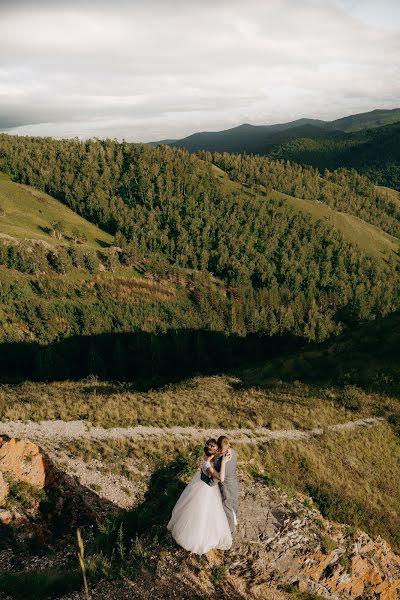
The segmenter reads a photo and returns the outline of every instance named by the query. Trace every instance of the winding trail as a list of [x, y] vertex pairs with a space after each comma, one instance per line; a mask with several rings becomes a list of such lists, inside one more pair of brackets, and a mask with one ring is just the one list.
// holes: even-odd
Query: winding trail
[[78, 439], [99, 440], [130, 439], [142, 441], [151, 438], [173, 438], [202, 440], [208, 437], [224, 434], [236, 442], [253, 444], [257, 443], [283, 439], [294, 440], [304, 440], [325, 434], [353, 430], [357, 428], [373, 426], [385, 421], [385, 418], [371, 417], [308, 430], [294, 429], [276, 430], [260, 427], [252, 429], [248, 428], [225, 430], [217, 427], [204, 429], [193, 427], [159, 427], [145, 426], [106, 428], [93, 426], [87, 421], [65, 421], [59, 420], [35, 422], [30, 421], [26, 422], [18, 421], [0, 422], [0, 435], [6, 435], [10, 437], [25, 437], [37, 442], [46, 442], [69, 441]]

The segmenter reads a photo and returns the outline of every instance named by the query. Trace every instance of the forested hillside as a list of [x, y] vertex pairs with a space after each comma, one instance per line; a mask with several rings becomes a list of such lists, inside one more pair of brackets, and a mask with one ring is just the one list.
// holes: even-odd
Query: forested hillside
[[204, 151], [220, 153], [224, 152], [266, 155], [316, 167], [321, 171], [325, 169], [352, 168], [365, 175], [377, 184], [400, 189], [400, 108], [391, 110], [378, 110], [346, 117], [329, 122], [313, 119], [300, 119], [293, 122], [266, 126], [245, 124], [224, 131], [195, 133], [181, 140], [166, 140], [162, 142], [171, 146], [185, 148], [191, 152]]
[[322, 175], [317, 169], [300, 165], [283, 160], [274, 160], [267, 157], [220, 153], [198, 153], [201, 157], [219, 166], [228, 173], [231, 178], [249, 185], [255, 184], [263, 186], [267, 191], [273, 189], [300, 198], [308, 199], [324, 203], [336, 210], [354, 215], [400, 239], [400, 206], [389, 192], [382, 189], [377, 189], [368, 178], [359, 174], [354, 170], [339, 169], [335, 171], [325, 170]]
[[289, 140], [280, 145], [271, 152], [271, 157], [286, 159], [299, 163], [311, 165], [321, 170], [328, 169], [336, 169], [340, 167], [353, 168], [370, 178], [374, 182], [381, 185], [400, 189], [400, 121], [394, 124], [372, 129], [362, 130], [349, 133], [333, 133], [315, 136], [306, 135]]
[[[345, 172], [331, 173], [321, 180], [316, 171], [266, 159], [227, 155], [211, 157], [236, 178], [265, 187], [264, 195], [248, 195], [220, 184], [209, 155], [200, 159], [184, 150], [104, 141], [87, 142], [4, 136], [0, 136], [0, 167], [18, 181], [35, 186], [58, 199], [87, 219], [114, 235], [118, 248], [93, 256], [94, 264], [73, 257], [74, 249], [64, 247], [54, 254], [62, 259], [61, 267], [54, 257], [45, 269], [48, 279], [44, 290], [41, 267], [25, 267], [36, 255], [22, 246], [8, 246], [2, 253], [2, 301], [9, 308], [2, 313], [3, 325], [20, 323], [20, 330], [31, 336], [32, 323], [45, 321], [53, 325], [47, 340], [90, 332], [130, 331], [134, 328], [154, 331], [180, 327], [235, 333], [289, 333], [311, 340], [322, 340], [360, 319], [373, 319], [395, 310], [400, 305], [396, 255], [389, 253], [384, 261], [378, 261], [344, 239], [339, 231], [305, 213], [300, 213], [267, 192], [272, 187], [293, 192], [300, 197], [311, 196], [358, 215], [399, 237], [399, 215], [384, 195], [378, 198], [367, 179]], [[153, 270], [160, 281], [181, 281], [170, 299], [147, 296], [146, 303], [117, 281], [119, 270], [126, 276]], [[100, 270], [110, 274], [111, 281], [93, 284], [91, 273]], [[34, 337], [39, 340], [46, 326], [39, 326]], [[10, 269], [25, 271], [19, 276], [11, 275]], [[96, 314], [94, 326], [90, 326], [91, 314]], [[15, 257], [25, 255], [25, 261]]]

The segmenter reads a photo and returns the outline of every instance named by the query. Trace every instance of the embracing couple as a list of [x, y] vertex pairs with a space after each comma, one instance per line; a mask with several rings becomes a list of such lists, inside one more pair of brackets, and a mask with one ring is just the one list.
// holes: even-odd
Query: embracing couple
[[230, 446], [228, 438], [220, 435], [218, 441], [212, 438], [207, 441], [204, 448], [204, 454], [199, 471], [185, 489], [178, 500], [173, 510], [171, 518], [167, 526], [176, 542], [185, 549], [196, 554], [203, 554], [212, 549], [227, 550], [231, 547], [233, 534], [237, 521], [236, 517], [238, 506], [239, 487], [236, 473], [237, 459], [236, 453]]

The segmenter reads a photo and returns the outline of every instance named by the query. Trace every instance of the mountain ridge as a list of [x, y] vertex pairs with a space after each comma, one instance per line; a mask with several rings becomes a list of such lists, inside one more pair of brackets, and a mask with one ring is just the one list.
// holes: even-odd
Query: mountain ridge
[[[379, 126], [400, 120], [400, 108], [393, 109], [376, 109], [364, 113], [360, 113], [343, 117], [330, 121], [325, 121], [320, 119], [308, 118], [301, 118], [289, 122], [266, 125], [255, 125], [248, 123], [243, 123], [237, 126], [223, 130], [195, 132], [182, 138], [172, 139], [166, 139], [158, 141], [150, 142], [151, 145], [165, 144], [174, 146], [183, 147], [194, 152], [195, 148], [189, 148], [188, 145], [196, 142], [196, 137], [204, 138], [221, 137], [221, 135], [230, 136], [245, 130], [255, 132], [257, 136], [261, 133], [282, 131], [310, 124], [314, 125], [326, 131], [351, 131]], [[199, 147], [195, 150], [203, 149], [212, 151], [208, 148]], [[246, 148], [241, 151], [250, 151]], [[219, 151], [225, 151], [220, 148]]]

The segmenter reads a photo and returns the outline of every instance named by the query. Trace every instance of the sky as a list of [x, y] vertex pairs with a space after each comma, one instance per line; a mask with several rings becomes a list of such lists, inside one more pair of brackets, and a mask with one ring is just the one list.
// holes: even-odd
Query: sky
[[0, 131], [25, 135], [114, 138], [137, 142], [183, 137], [197, 131], [226, 129], [243, 123], [266, 124], [285, 122], [304, 117], [329, 120], [378, 108], [400, 108], [400, 0], [237, 0], [7, 0], [0, 0]]

